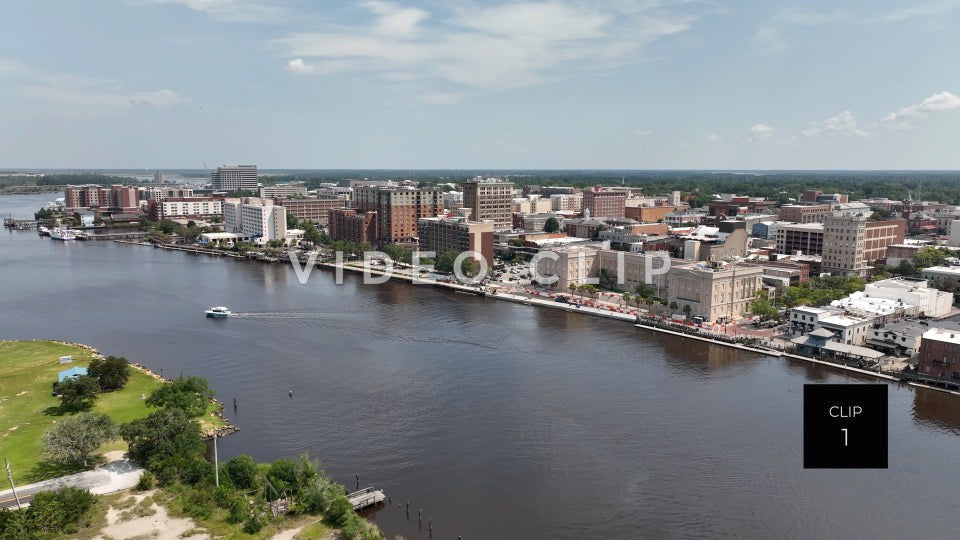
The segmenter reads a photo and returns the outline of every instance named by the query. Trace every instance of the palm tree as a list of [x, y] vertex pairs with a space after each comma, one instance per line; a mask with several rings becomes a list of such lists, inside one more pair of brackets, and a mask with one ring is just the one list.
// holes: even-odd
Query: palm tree
[[682, 310], [685, 315], [688, 320], [692, 311], [692, 310], [691, 306], [689, 304], [685, 304]]
[[678, 303], [675, 301], [669, 303], [669, 307], [672, 311], [676, 311], [679, 307]]
[[638, 303], [638, 309], [641, 301], [646, 305], [650, 305], [652, 299], [655, 295], [655, 290], [652, 285], [645, 283], [639, 283], [635, 288], [636, 295], [635, 298]]
[[632, 298], [629, 292], [625, 292], [622, 294], [622, 298], [625, 305], [628, 306], [631, 299]]
[[575, 283], [571, 282], [570, 284], [569, 282], [568, 288], [570, 289], [571, 293], [575, 293], [578, 289], [578, 285]]

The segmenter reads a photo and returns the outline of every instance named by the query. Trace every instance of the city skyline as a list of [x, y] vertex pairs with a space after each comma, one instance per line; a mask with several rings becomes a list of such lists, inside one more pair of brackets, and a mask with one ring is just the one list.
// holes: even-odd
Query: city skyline
[[960, 74], [948, 69], [960, 53], [960, 43], [950, 35], [960, 20], [960, 1], [824, 3], [634, 2], [460, 2], [338, 2], [321, 10], [307, 1], [231, 0], [120, 0], [93, 4], [54, 1], [0, 6], [9, 29], [0, 40], [0, 113], [6, 128], [0, 136], [0, 168], [205, 168], [227, 163], [258, 163], [262, 168], [383, 169], [892, 169], [960, 170], [960, 158], [951, 147], [960, 127]]

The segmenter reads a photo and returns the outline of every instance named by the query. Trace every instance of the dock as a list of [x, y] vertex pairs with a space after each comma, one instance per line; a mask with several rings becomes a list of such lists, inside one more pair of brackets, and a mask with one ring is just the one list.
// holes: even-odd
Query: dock
[[135, 232], [131, 231], [129, 232], [107, 233], [90, 234], [92, 233], [85, 233], [81, 235], [77, 235], [77, 240], [86, 241], [120, 240], [138, 240], [145, 237], [150, 233], [138, 231]]
[[3, 226], [7, 228], [18, 230], [24, 230], [33, 229], [38, 227], [38, 220], [27, 220], [15, 219], [11, 217], [9, 218], [4, 218], [3, 222]]
[[387, 498], [382, 490], [378, 490], [373, 487], [368, 487], [361, 490], [348, 494], [347, 496], [353, 506], [354, 510], [358, 511], [364, 508], [378, 504], [384, 501]]

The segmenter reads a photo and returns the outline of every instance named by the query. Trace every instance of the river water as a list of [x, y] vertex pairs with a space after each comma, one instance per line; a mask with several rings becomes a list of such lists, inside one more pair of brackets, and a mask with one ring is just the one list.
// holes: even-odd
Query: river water
[[[635, 329], [630, 324], [400, 283], [365, 285], [349, 274], [341, 286], [319, 269], [301, 286], [290, 266], [228, 260], [110, 242], [57, 242], [30, 232], [0, 231], [0, 339], [54, 338], [89, 343], [107, 354], [122, 355], [169, 376], [195, 374], [209, 378], [240, 432], [221, 441], [221, 458], [246, 452], [266, 461], [305, 452], [321, 460], [328, 473], [349, 487], [373, 484], [386, 490], [393, 502], [367, 514], [390, 535], [429, 539], [428, 518], [435, 538], [462, 538], [814, 537], [955, 537], [960, 505], [960, 397], [895, 385], [889, 387], [889, 470], [803, 470], [802, 465], [802, 392], [804, 383], [860, 382], [839, 372]], [[0, 196], [0, 215], [26, 217], [54, 195]], [[204, 319], [204, 308], [225, 304], [241, 316], [224, 320]], [[398, 505], [410, 501], [410, 520]]]

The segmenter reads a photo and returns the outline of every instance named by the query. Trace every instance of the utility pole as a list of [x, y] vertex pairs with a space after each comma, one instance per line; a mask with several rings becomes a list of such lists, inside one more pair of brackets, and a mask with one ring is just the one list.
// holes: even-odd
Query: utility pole
[[20, 501], [15, 489], [11, 468], [8, 460], [5, 459], [6, 470], [8, 478], [18, 509], [22, 508]]
[[214, 432], [213, 444], [214, 454], [215, 476], [215, 481], [216, 487], [220, 487], [219, 480], [219, 469], [218, 462], [217, 441], [218, 435]]

